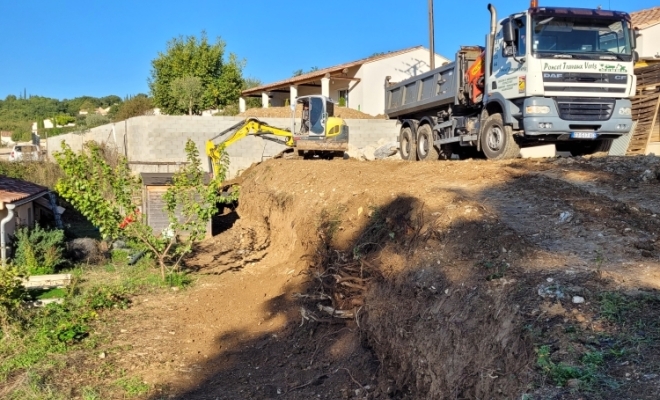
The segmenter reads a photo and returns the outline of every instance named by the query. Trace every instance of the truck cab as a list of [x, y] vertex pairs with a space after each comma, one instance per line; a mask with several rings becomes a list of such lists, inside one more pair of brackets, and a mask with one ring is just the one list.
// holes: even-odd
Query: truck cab
[[635, 37], [628, 14], [609, 10], [547, 7], [537, 7], [534, 1], [532, 7], [525, 12], [511, 15], [498, 23], [492, 46], [492, 64], [486, 80], [485, 104], [488, 109], [501, 108], [504, 123], [511, 126], [521, 142], [538, 141], [554, 142], [560, 145], [576, 141], [573, 153], [587, 152], [595, 147], [608, 148], [611, 140], [629, 132], [632, 127], [630, 98], [635, 95], [636, 81], [632, 66], [636, 60]]

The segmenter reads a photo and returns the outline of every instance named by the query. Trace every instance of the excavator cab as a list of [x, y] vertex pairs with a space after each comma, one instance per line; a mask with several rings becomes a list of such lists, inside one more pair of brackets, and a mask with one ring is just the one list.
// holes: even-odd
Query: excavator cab
[[296, 133], [296, 137], [304, 137], [311, 140], [316, 139], [348, 140], [348, 130], [344, 121], [340, 118], [334, 117], [334, 109], [335, 105], [332, 99], [321, 95], [311, 95], [297, 98], [297, 103], [302, 105], [302, 112], [300, 128]]
[[299, 135], [320, 136], [324, 136], [326, 133], [326, 127], [329, 117], [334, 117], [334, 104], [332, 100], [324, 96], [320, 96], [306, 96], [297, 98], [297, 103], [302, 105], [301, 128], [300, 126]]

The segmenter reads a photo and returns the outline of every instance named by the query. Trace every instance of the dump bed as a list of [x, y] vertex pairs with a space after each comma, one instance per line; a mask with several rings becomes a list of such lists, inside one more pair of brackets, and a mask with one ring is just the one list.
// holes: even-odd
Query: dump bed
[[395, 83], [385, 83], [385, 113], [390, 119], [407, 117], [441, 108], [450, 104], [457, 104], [459, 92], [464, 84], [463, 72], [469, 63], [473, 61], [480, 53], [482, 49], [477, 46], [463, 46], [456, 56], [456, 61], [447, 64], [426, 73]]

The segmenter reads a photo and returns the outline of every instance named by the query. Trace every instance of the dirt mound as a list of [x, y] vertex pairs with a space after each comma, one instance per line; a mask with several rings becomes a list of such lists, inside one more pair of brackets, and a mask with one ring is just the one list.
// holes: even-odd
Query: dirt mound
[[[268, 108], [255, 108], [249, 109], [237, 116], [244, 117], [267, 118], [291, 118], [291, 111], [290, 107], [270, 107]], [[345, 107], [340, 107], [336, 106], [334, 112], [336, 117], [347, 119], [384, 119], [384, 116], [373, 116], [351, 108]], [[302, 105], [297, 105], [295, 114], [297, 119], [302, 117]]]
[[478, 160], [409, 163], [396, 161], [363, 163], [351, 160], [271, 160], [249, 168], [238, 180], [241, 190], [237, 212], [225, 212], [218, 224], [224, 232], [202, 244], [195, 257], [186, 263], [200, 275], [200, 284], [161, 303], [135, 300], [138, 305], [127, 312], [135, 321], [121, 325], [141, 341], [120, 332], [114, 346], [132, 345], [134, 355], [121, 361], [121, 368], [138, 368], [155, 387], [168, 387], [151, 398], [217, 399], [452, 399], [461, 398], [652, 399], [660, 386], [660, 349], [655, 345], [660, 339], [660, 241], [660, 199], [657, 195], [658, 182], [646, 170], [655, 171], [656, 158], [525, 160], [498, 162]]

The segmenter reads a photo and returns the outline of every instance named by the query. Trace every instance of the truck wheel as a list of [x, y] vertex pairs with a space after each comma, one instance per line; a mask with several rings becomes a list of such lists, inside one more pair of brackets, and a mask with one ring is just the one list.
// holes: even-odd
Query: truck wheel
[[430, 125], [426, 124], [419, 127], [417, 131], [417, 153], [419, 160], [438, 160], [439, 156], [438, 152], [433, 143], [433, 133]]
[[516, 158], [519, 155], [520, 149], [513, 136], [513, 132], [511, 127], [504, 124], [500, 114], [493, 114], [486, 119], [480, 140], [481, 142], [481, 149], [487, 158], [495, 160]]
[[415, 161], [417, 160], [416, 144], [410, 127], [402, 128], [400, 135], [400, 152], [402, 160]]

